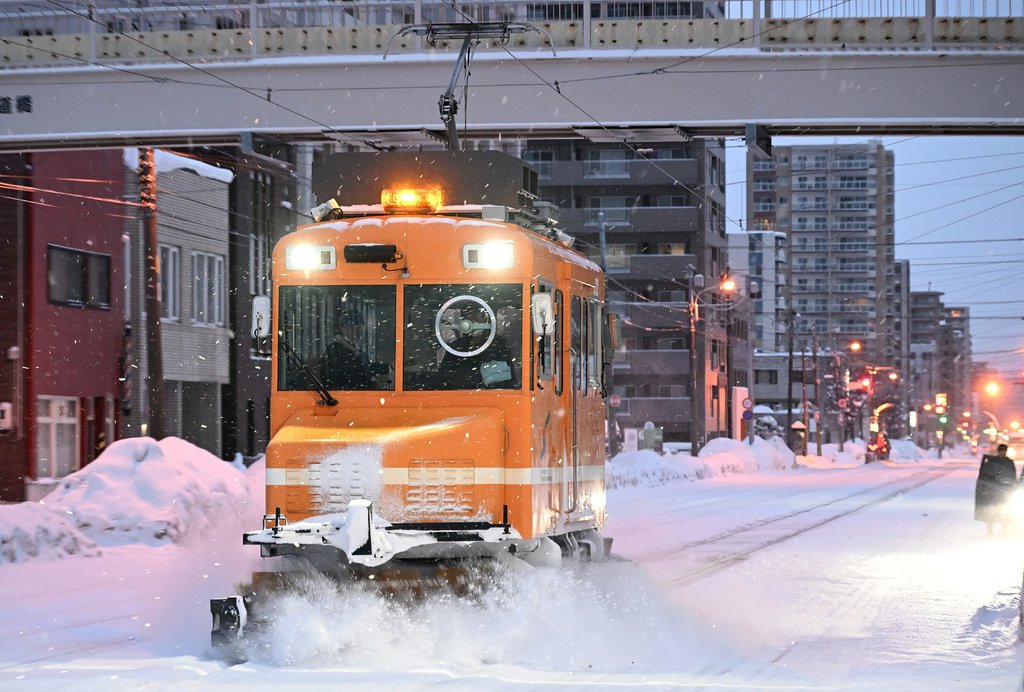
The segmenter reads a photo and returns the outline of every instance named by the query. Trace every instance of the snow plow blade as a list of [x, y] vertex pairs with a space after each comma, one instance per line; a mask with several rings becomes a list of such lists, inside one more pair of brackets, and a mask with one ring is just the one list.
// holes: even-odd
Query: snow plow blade
[[213, 657], [233, 664], [247, 661], [246, 644], [274, 623], [274, 597], [292, 593], [303, 593], [313, 579], [329, 579], [337, 585], [339, 597], [344, 597], [346, 590], [354, 589], [377, 594], [381, 598], [406, 602], [417, 602], [432, 594], [449, 593], [461, 598], [472, 598], [486, 590], [497, 574], [497, 560], [484, 558], [445, 561], [429, 560], [393, 560], [383, 567], [368, 568], [359, 564], [340, 565], [331, 570], [320, 569], [308, 564], [300, 569], [255, 573], [249, 586], [242, 588], [244, 594], [210, 600], [212, 620], [211, 647]]
[[290, 525], [279, 512], [264, 519], [273, 522], [272, 527], [243, 534], [243, 544], [260, 546], [262, 556], [299, 555], [325, 563], [329, 570], [335, 563], [375, 567], [380, 566], [396, 558], [435, 559], [478, 557], [494, 557], [522, 538], [510, 525], [506, 516], [500, 524], [485, 522], [447, 522], [412, 524], [390, 523], [375, 516], [371, 501], [358, 499], [349, 502], [347, 512], [314, 517]]

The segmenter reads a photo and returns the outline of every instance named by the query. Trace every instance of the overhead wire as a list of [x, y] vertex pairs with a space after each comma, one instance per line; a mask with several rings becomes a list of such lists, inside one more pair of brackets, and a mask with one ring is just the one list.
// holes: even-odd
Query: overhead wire
[[[229, 86], [240, 89], [251, 95], [258, 95], [245, 87], [235, 84], [223, 79], [218, 77], [207, 71], [197, 67], [186, 61], [178, 59], [176, 59], [180, 62], [209, 76], [219, 79]], [[588, 117], [589, 117], [598, 125], [602, 127], [611, 132], [611, 130], [605, 126], [599, 120], [595, 118], [585, 110], [577, 104], [570, 98], [563, 94], [561, 94], [561, 91], [556, 88], [556, 92], [561, 95], [581, 112]], [[655, 70], [651, 73], [657, 73], [662, 74], [667, 73], [680, 65], [684, 64], [698, 58], [695, 56], [673, 64], [666, 67]], [[526, 68], [545, 84], [549, 87], [553, 87], [554, 86], [542, 77], [534, 70], [528, 66], [511, 53], [507, 48], [505, 48], [506, 52], [519, 62], [522, 66]], [[908, 244], [917, 244], [911, 242], [929, 233], [938, 231], [947, 226], [944, 226], [926, 233], [915, 236], [908, 241], [894, 243], [895, 245]], [[673, 180], [673, 182], [677, 184], [681, 187], [696, 195], [697, 193], [694, 189], [683, 183], [677, 179], [673, 176], [669, 175], [669, 178]], [[77, 12], [73, 11], [57, 2], [53, 0], [48, 0], [50, 3], [67, 11], [70, 11], [75, 14], [79, 14], [80, 16], [84, 16]], [[157, 50], [141, 41], [125, 34], [122, 34], [129, 38], [135, 40], [141, 44], [153, 50]], [[622, 143], [627, 146], [627, 148], [633, 149], [634, 153], [638, 153], [635, 148], [631, 146], [628, 142], [623, 141]], [[729, 46], [723, 46], [703, 54], [706, 55]], [[657, 168], [663, 171], [663, 173], [667, 173], [665, 170], [652, 161], [651, 163]], [[977, 215], [976, 213], [960, 219], [960, 221], [965, 220], [972, 217]], [[1014, 200], [1008, 200], [1008, 201], [994, 206], [988, 209], [994, 208], [1001, 205]], [[136, 73], [136, 76], [140, 76], [144, 78], [149, 78], [149, 76]], [[359, 141], [356, 143], [368, 145], [373, 146], [369, 143]], [[733, 220], [729, 218], [727, 214], [725, 214], [726, 220], [733, 221]], [[959, 203], [959, 202], [950, 203], [942, 206], [949, 206], [952, 204]], [[566, 83], [579, 80], [568, 80]], [[319, 125], [324, 126], [323, 123], [316, 122]], [[645, 157], [640, 157], [648, 161], [650, 160]], [[297, 112], [293, 111], [296, 114], [305, 117]], [[978, 212], [979, 214], [989, 210], [982, 210], [982, 212]], [[466, 16], [466, 15], [456, 8], [459, 12]], [[838, 3], [836, 6], [840, 5], [845, 3]], [[953, 222], [946, 225], [950, 225], [957, 222]], [[173, 59], [175, 59], [171, 56], [165, 53], [167, 55]], [[96, 21], [89, 18], [87, 18], [91, 21]], [[792, 21], [798, 21], [797, 19]], [[774, 30], [776, 27], [770, 30]], [[274, 105], [280, 105], [279, 103]], [[115, 32], [118, 33], [123, 33], [121, 32]], [[992, 194], [990, 193], [984, 193], [987, 194]], [[675, 71], [678, 73], [679, 71]], [[287, 110], [291, 110], [286, 108]], [[355, 141], [353, 137], [353, 141]]]

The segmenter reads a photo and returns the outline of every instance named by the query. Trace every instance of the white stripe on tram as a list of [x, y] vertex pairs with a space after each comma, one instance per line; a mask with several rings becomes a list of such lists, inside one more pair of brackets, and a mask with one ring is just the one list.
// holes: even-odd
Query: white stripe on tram
[[[563, 482], [563, 474], [571, 480], [572, 471], [563, 467], [551, 468], [514, 468], [488, 467], [484, 468], [462, 467], [452, 467], [430, 469], [386, 468], [380, 470], [383, 485], [541, 485]], [[320, 471], [312, 472], [307, 468], [294, 469], [266, 468], [266, 486], [315, 486], [320, 484]], [[605, 480], [605, 466], [580, 466], [576, 472], [576, 480], [586, 482], [601, 481]]]

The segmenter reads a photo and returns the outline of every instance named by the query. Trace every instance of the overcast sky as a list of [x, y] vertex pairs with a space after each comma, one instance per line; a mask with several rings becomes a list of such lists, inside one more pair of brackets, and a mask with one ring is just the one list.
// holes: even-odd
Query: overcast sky
[[[896, 258], [911, 260], [911, 289], [942, 291], [946, 306], [967, 306], [971, 309], [974, 361], [985, 361], [1008, 374], [1019, 375], [1024, 371], [1024, 354], [1004, 353], [1024, 346], [1024, 278], [1021, 273], [1024, 255], [1024, 137], [903, 137], [882, 139], [895, 156], [896, 203]], [[745, 148], [731, 142], [727, 162], [729, 231], [739, 230], [735, 223], [744, 217], [744, 189], [739, 182], [745, 179]], [[775, 145], [864, 142], [866, 138], [776, 138]]]

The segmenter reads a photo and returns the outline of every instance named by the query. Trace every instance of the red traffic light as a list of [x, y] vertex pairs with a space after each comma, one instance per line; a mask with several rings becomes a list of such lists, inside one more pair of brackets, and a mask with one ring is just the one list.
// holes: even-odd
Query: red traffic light
[[946, 411], [946, 407], [942, 405], [935, 405], [934, 408], [934, 412], [937, 414], [944, 414]]

